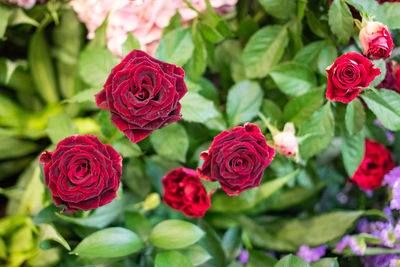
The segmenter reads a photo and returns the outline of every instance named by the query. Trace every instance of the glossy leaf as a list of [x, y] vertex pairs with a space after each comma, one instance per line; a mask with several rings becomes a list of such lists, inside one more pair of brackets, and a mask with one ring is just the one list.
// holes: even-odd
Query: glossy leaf
[[300, 257], [290, 254], [283, 258], [274, 265], [274, 267], [310, 267], [310, 266], [305, 260]]
[[157, 50], [156, 54], [156, 58], [163, 61], [180, 66], [184, 64], [189, 60], [193, 53], [194, 47], [190, 30], [188, 29], [179, 28], [168, 33], [160, 40]]
[[345, 123], [347, 131], [352, 135], [354, 135], [358, 133], [364, 127], [366, 114], [365, 116], [365, 110], [364, 106], [360, 100], [356, 98], [352, 101], [346, 106]]
[[334, 0], [329, 8], [328, 17], [329, 24], [332, 31], [343, 43], [347, 42], [351, 36], [353, 32], [353, 18], [349, 8], [346, 3], [342, 0]]
[[173, 251], [168, 251], [160, 252], [156, 255], [155, 262], [155, 267], [191, 267], [193, 266], [189, 259], [186, 257], [181, 253], [171, 250]]

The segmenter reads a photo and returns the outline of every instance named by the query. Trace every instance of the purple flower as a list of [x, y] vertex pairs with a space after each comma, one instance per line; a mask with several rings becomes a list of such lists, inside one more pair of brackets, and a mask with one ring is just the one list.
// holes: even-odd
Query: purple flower
[[302, 245], [299, 249], [299, 251], [295, 254], [298, 256], [302, 258], [309, 263], [319, 260], [320, 258], [324, 256], [328, 247], [327, 245], [319, 246], [321, 247], [311, 248], [306, 245]]
[[357, 241], [355, 238], [347, 235], [343, 237], [343, 238], [336, 246], [335, 250], [340, 253], [348, 246], [349, 246], [352, 252], [360, 256], [364, 254], [364, 252], [362, 248], [358, 246]]
[[384, 246], [389, 247], [393, 247], [394, 245], [394, 241], [392, 237], [391, 238], [391, 234], [387, 229], [383, 229], [380, 233], [379, 239], [380, 238]]
[[400, 179], [400, 167], [397, 167], [393, 169], [388, 173], [384, 176], [383, 185], [387, 185], [391, 188], [393, 188], [396, 181]]
[[396, 260], [398, 256], [394, 254], [380, 254], [382, 255], [366, 256], [361, 258], [362, 263], [363, 261], [364, 267], [397, 267], [397, 265], [393, 265], [392, 262], [396, 263]]
[[238, 260], [239, 262], [244, 264], [247, 263], [249, 256], [249, 252], [246, 250], [242, 250], [239, 255], [238, 258]]
[[392, 189], [392, 199], [390, 203], [390, 207], [391, 209], [395, 209], [400, 210], [400, 180], [396, 182], [395, 182]]

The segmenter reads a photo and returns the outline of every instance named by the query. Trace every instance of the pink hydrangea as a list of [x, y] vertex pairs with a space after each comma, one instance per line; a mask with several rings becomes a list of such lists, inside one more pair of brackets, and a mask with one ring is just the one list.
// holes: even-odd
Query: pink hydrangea
[[9, 3], [14, 4], [15, 4], [26, 9], [30, 9], [31, 8], [36, 4], [36, 0], [8, 0]]
[[[139, 40], [142, 50], [154, 55], [163, 30], [168, 25], [170, 20], [178, 10], [183, 22], [189, 21], [196, 17], [197, 13], [187, 7], [183, 0], [120, 0], [116, 1], [112, 0], [71, 0], [71, 4], [73, 8], [77, 13], [79, 18], [86, 26], [88, 30], [88, 39], [94, 38], [95, 30], [101, 25], [108, 14], [107, 38], [107, 48], [117, 56], [122, 56], [122, 45], [126, 40], [130, 32]], [[238, 0], [211, 0], [211, 5], [218, 10], [226, 10], [226, 7], [234, 6]], [[195, 8], [202, 12], [206, 10], [206, 5], [205, 0], [192, 0], [191, 2]]]

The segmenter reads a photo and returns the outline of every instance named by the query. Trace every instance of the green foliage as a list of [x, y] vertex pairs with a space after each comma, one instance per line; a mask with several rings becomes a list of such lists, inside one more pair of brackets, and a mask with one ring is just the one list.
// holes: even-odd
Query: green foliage
[[181, 66], [189, 60], [193, 53], [194, 45], [190, 31], [187, 29], [179, 28], [168, 33], [161, 39], [159, 45], [157, 49], [156, 56], [159, 59], [174, 65]]
[[303, 267], [309, 267], [310, 265], [303, 259], [297, 256], [290, 254], [281, 259], [281, 260], [274, 265], [274, 267], [290, 267], [294, 266]]
[[186, 257], [181, 253], [171, 250], [173, 251], [167, 251], [161, 252], [156, 255], [155, 262], [155, 267], [191, 267], [193, 266], [188, 258]]
[[346, 4], [344, 0], [334, 0], [330, 6], [328, 15], [329, 19], [329, 24], [333, 33], [337, 36], [340, 41], [344, 43], [348, 41], [351, 36], [353, 32], [353, 18], [349, 8]]

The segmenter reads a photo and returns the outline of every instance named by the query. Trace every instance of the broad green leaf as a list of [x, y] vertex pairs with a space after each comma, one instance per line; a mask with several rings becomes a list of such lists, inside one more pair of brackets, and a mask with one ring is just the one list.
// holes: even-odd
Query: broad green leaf
[[280, 19], [287, 19], [293, 16], [294, 16], [296, 9], [296, 1], [288, 0], [259, 0], [260, 3], [265, 10], [268, 14]]
[[4, 6], [0, 6], [0, 39], [3, 39], [4, 35], [5, 34], [8, 23], [9, 17], [11, 16], [12, 12], [12, 11]]
[[314, 70], [318, 70], [318, 58], [321, 51], [327, 44], [325, 41], [317, 41], [309, 44], [302, 48], [295, 56], [293, 60], [302, 64], [304, 64], [308, 66]]
[[224, 38], [215, 28], [211, 27], [208, 25], [203, 23], [199, 23], [198, 26], [198, 28], [204, 38], [212, 43], [216, 43], [221, 42]]
[[208, 120], [216, 117], [219, 115], [219, 111], [216, 108], [213, 101], [205, 98], [201, 95], [197, 93], [192, 92], [188, 92], [183, 98], [180, 102], [182, 106], [182, 110], [181, 111], [183, 119], [190, 122], [195, 122], [204, 123]]
[[194, 245], [187, 248], [181, 250], [181, 253], [187, 257], [189, 259], [193, 266], [197, 266], [202, 264], [208, 261], [211, 257], [207, 251], [200, 246], [198, 245]]
[[318, 69], [320, 73], [321, 74], [325, 76], [327, 75], [325, 70], [328, 66], [332, 65], [337, 58], [338, 56], [337, 52], [337, 48], [334, 45], [330, 44], [322, 48], [321, 52], [319, 53], [318, 60]]
[[181, 66], [187, 62], [193, 54], [194, 46], [190, 30], [188, 29], [179, 28], [168, 33], [160, 40], [156, 53], [156, 58], [163, 61], [180, 66]]
[[0, 160], [16, 158], [24, 156], [32, 153], [38, 150], [39, 148], [37, 144], [33, 142], [21, 140], [16, 138], [2, 137], [0, 137]]
[[177, 160], [182, 162], [186, 162], [186, 154], [188, 150], [189, 146], [189, 138], [186, 131], [184, 127], [178, 123], [173, 123], [161, 129], [156, 131], [150, 136], [150, 141], [157, 154], [171, 160]]
[[298, 135], [299, 136], [304, 138], [299, 145], [300, 154], [303, 159], [307, 159], [318, 153], [328, 146], [332, 139], [334, 135], [334, 118], [331, 110], [330, 103], [326, 103], [320, 110], [316, 112], [305, 122], [301, 126]]
[[9, 18], [8, 23], [11, 27], [12, 26], [23, 24], [28, 24], [37, 27], [40, 25], [38, 22], [27, 15], [26, 14], [22, 8], [15, 8], [13, 12]]
[[136, 144], [129, 141], [130, 140], [124, 137], [123, 137], [113, 142], [113, 144], [112, 145], [117, 152], [123, 157], [126, 158], [133, 157], [137, 157], [143, 154], [140, 147]]
[[316, 16], [311, 10], [307, 10], [306, 15], [307, 24], [312, 32], [319, 37], [324, 39], [328, 37], [328, 26], [327, 22], [316, 17]]
[[380, 6], [376, 0], [345, 0], [346, 2], [347, 3], [353, 6], [359, 11], [363, 11], [372, 16], [373, 15], [377, 15], [379, 10]]
[[375, 67], [379, 68], [381, 72], [381, 74], [374, 79], [370, 84], [370, 87], [374, 87], [378, 85], [385, 79], [386, 75], [386, 64], [385, 60], [381, 59], [379, 60], [374, 60], [373, 62], [375, 65]]
[[122, 56], [124, 57], [130, 53], [131, 51], [136, 50], [140, 50], [141, 48], [140, 44], [137, 38], [131, 33], [129, 33], [127, 39], [122, 46]]
[[236, 258], [239, 254], [241, 250], [242, 239], [241, 236], [241, 228], [239, 227], [234, 227], [229, 229], [225, 232], [225, 233], [222, 240], [222, 246], [225, 252], [228, 261], [230, 261]]
[[35, 84], [39, 94], [46, 102], [51, 103], [55, 103], [59, 100], [55, 75], [51, 57], [50, 49], [45, 37], [43, 30], [37, 30], [30, 40], [28, 51], [28, 59], [29, 65], [31, 72], [32, 78]]
[[339, 264], [336, 258], [323, 258], [319, 260], [312, 263], [311, 266], [312, 267], [339, 267]]
[[341, 42], [346, 43], [349, 39], [353, 33], [353, 18], [349, 8], [346, 3], [342, 0], [334, 0], [329, 8], [328, 16], [328, 20], [330, 27], [332, 31], [338, 38]]
[[33, 249], [35, 244], [34, 241], [33, 228], [29, 225], [23, 225], [15, 230], [14, 232], [10, 233], [9, 232], [8, 243], [8, 251], [11, 255], [15, 253], [17, 254], [32, 250]]
[[228, 120], [230, 125], [233, 126], [246, 122], [248, 122], [256, 116], [260, 109], [262, 101], [263, 95], [261, 88], [256, 82], [252, 82], [247, 80], [238, 83], [231, 88], [228, 92], [227, 103], [226, 112], [227, 110]]
[[277, 260], [273, 257], [263, 251], [251, 250], [249, 252], [249, 259], [247, 263], [246, 267], [257, 267], [261, 266], [266, 267], [273, 267], [277, 262]]
[[400, 15], [400, 4], [399, 2], [389, 3], [391, 2], [386, 2], [381, 5], [378, 14], [376, 14], [377, 18], [377, 21], [379, 21], [388, 26], [389, 29], [400, 29], [400, 23], [399, 19]]
[[199, 227], [195, 225], [185, 221], [179, 220], [165, 220], [154, 227], [150, 235], [149, 239], [150, 243], [157, 247], [168, 249], [175, 249], [187, 247], [195, 243], [203, 237], [204, 233]]
[[199, 245], [206, 249], [206, 250], [210, 254], [212, 258], [207, 262], [212, 266], [219, 267], [226, 267], [226, 260], [224, 252], [221, 245], [221, 241], [218, 235], [213, 228], [209, 225], [203, 220], [199, 220], [199, 225], [204, 232], [205, 232], [205, 236], [199, 241]]
[[293, 122], [297, 126], [299, 126], [305, 121], [316, 111], [322, 106], [323, 100], [322, 94], [322, 90], [316, 89], [318, 90], [313, 90], [303, 95], [294, 98], [287, 103], [284, 108], [284, 117], [285, 121], [289, 122]]
[[143, 199], [150, 193], [152, 185], [151, 186], [151, 181], [145, 173], [144, 162], [141, 158], [131, 157], [133, 158], [129, 158], [128, 162], [124, 163], [124, 167], [122, 176], [122, 180], [125, 185], [135, 194]]
[[192, 38], [193, 38], [193, 42], [194, 46], [193, 54], [192, 56], [186, 64], [184, 69], [185, 69], [186, 74], [194, 81], [198, 81], [204, 72], [205, 72], [207, 64], [207, 51], [204, 44], [202, 37], [198, 31], [196, 31], [196, 32]]
[[349, 135], [345, 129], [342, 137], [342, 151], [343, 163], [347, 172], [351, 178], [359, 166], [364, 156], [365, 149], [365, 145], [364, 136], [363, 132], [361, 131], [355, 135]]
[[173, 251], [166, 251], [160, 252], [156, 255], [155, 262], [155, 267], [192, 267], [193, 265], [188, 258], [181, 253], [176, 251], [171, 250]]
[[90, 102], [95, 103], [95, 99], [94, 95], [98, 93], [99, 93], [100, 89], [98, 88], [93, 88], [91, 89], [87, 89], [80, 92], [76, 94], [72, 97], [66, 100], [65, 101], [69, 103], [77, 103]]
[[44, 241], [51, 240], [56, 242], [60, 244], [65, 248], [68, 250], [72, 250], [71, 249], [69, 245], [62, 235], [61, 235], [53, 225], [45, 223], [39, 225], [39, 243], [41, 243]]
[[126, 212], [125, 215], [125, 227], [130, 230], [140, 235], [140, 236], [143, 240], [147, 240], [148, 236], [150, 235], [151, 229], [151, 224], [149, 220], [142, 214], [138, 212]]
[[346, 108], [345, 121], [346, 128], [350, 135], [354, 135], [358, 133], [364, 126], [366, 114], [365, 116], [365, 110], [364, 106], [361, 101], [357, 98], [347, 104]]
[[159, 193], [162, 194], [163, 190], [163, 187], [161, 181], [162, 177], [164, 177], [171, 169], [180, 167], [181, 166], [178, 162], [165, 158], [164, 158], [154, 155], [155, 156], [145, 157], [145, 170], [147, 175], [150, 179], [152, 183]]
[[300, 257], [290, 254], [283, 258], [274, 265], [274, 267], [310, 267], [310, 266], [305, 260]]
[[100, 207], [93, 211], [89, 216], [85, 217], [75, 217], [62, 214], [58, 213], [54, 213], [57, 217], [67, 222], [78, 225], [88, 227], [96, 228], [100, 229], [105, 227], [115, 220], [115, 219], [123, 213], [125, 207], [125, 203], [122, 197], [119, 196], [110, 203], [104, 206]]
[[113, 227], [111, 228], [107, 228], [96, 232], [88, 236], [79, 243], [72, 253], [84, 257], [99, 257], [104, 258], [125, 256], [138, 251], [143, 247], [143, 242], [136, 234], [129, 230], [124, 228], [118, 227]]
[[101, 131], [103, 135], [109, 138], [115, 135], [119, 132], [115, 125], [111, 122], [111, 115], [109, 110], [102, 110], [99, 112], [98, 121], [100, 125]]
[[361, 96], [369, 108], [386, 128], [392, 131], [400, 130], [400, 94], [394, 91], [385, 89], [373, 90], [375, 91], [370, 90]]
[[48, 118], [48, 126], [46, 131], [48, 134], [53, 143], [56, 144], [62, 140], [68, 137], [78, 134], [78, 131], [76, 126], [72, 120], [65, 114], [61, 113], [57, 115], [54, 115]]
[[45, 224], [49, 224], [57, 218], [55, 214], [56, 213], [61, 211], [63, 209], [59, 207], [57, 207], [53, 204], [51, 204], [43, 209], [34, 217], [33, 222], [34, 225]]
[[271, 69], [270, 75], [277, 85], [280, 90], [287, 95], [296, 96], [302, 95], [308, 92], [309, 90], [317, 85], [317, 81], [314, 73], [305, 65], [295, 62], [285, 62]]
[[278, 63], [282, 56], [289, 39], [287, 31], [287, 26], [282, 26], [274, 25], [272, 26], [267, 26], [257, 31], [250, 39], [246, 45], [242, 56], [247, 77], [250, 78], [262, 78], [268, 75], [272, 67]]
[[119, 61], [110, 51], [105, 48], [96, 46], [94, 47], [87, 47], [83, 50], [79, 59], [79, 73], [82, 80], [86, 82], [90, 86], [98, 88], [103, 86], [113, 67], [117, 65]]
[[268, 119], [270, 123], [276, 126], [281, 122], [283, 118], [283, 114], [280, 108], [275, 102], [268, 99], [264, 99], [262, 103], [262, 108], [261, 110], [263, 115]]

